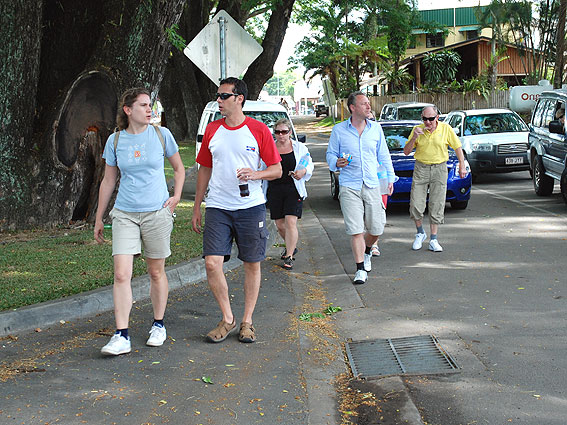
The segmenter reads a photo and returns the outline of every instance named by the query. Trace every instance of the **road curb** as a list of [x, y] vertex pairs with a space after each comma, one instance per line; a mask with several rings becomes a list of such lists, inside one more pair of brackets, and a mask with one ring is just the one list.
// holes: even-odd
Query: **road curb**
[[[67, 322], [73, 320], [91, 316], [114, 309], [112, 289], [112, 285], [72, 296], [6, 311], [0, 313], [0, 337], [32, 330], [38, 328], [44, 328], [63, 321]], [[198, 258], [174, 265], [166, 268], [170, 291], [192, 284], [196, 284], [206, 279], [206, 272], [203, 258]], [[133, 302], [149, 299], [150, 280], [148, 274], [132, 278], [132, 288]], [[230, 260], [224, 264], [225, 272], [239, 267], [242, 263], [237, 257], [237, 247], [233, 246]], [[270, 232], [269, 244], [273, 243], [277, 234], [275, 223], [267, 218], [267, 227]]]

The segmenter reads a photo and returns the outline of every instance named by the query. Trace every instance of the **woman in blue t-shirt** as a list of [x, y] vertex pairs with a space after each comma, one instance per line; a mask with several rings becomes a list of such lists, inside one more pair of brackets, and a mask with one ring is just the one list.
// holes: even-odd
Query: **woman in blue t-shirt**
[[[134, 256], [140, 255], [143, 249], [150, 281], [150, 297], [152, 302], [154, 319], [146, 345], [161, 346], [167, 337], [163, 321], [168, 295], [168, 282], [165, 270], [165, 260], [170, 254], [170, 236], [173, 226], [173, 212], [180, 199], [185, 176], [185, 171], [178, 151], [178, 147], [171, 133], [167, 128], [150, 126], [152, 114], [149, 91], [143, 88], [134, 88], [128, 90], [122, 95], [117, 114], [118, 131], [109, 136], [102, 156], [106, 160], [105, 173], [99, 189], [98, 207], [95, 221], [94, 236], [98, 243], [104, 242], [103, 231], [103, 217], [115, 188], [120, 173], [120, 183], [114, 206], [109, 215], [112, 219], [112, 252], [114, 263], [114, 285], [113, 289], [116, 330], [109, 343], [102, 348], [101, 353], [108, 355], [117, 355], [131, 352], [131, 345], [127, 330], [132, 303], [131, 281]], [[168, 158], [174, 171], [174, 195], [170, 197], [167, 187], [164, 171], [164, 157]]]

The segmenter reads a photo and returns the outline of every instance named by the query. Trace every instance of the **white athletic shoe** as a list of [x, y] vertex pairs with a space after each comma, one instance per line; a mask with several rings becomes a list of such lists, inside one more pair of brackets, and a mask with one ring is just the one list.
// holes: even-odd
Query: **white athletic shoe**
[[357, 270], [357, 271], [353, 280], [353, 284], [362, 284], [366, 283], [367, 279], [367, 272], [364, 270]]
[[372, 267], [371, 261], [372, 257], [372, 255], [370, 254], [364, 254], [364, 270], [365, 268], [366, 272], [370, 272]]
[[161, 327], [154, 324], [149, 332], [150, 336], [147, 341], [146, 345], [155, 347], [160, 346], [163, 344], [167, 337], [167, 335], [165, 327]]
[[429, 250], [433, 251], [434, 252], [442, 252], [443, 250], [442, 246], [439, 243], [437, 239], [431, 239], [429, 243]]
[[105, 355], [118, 355], [123, 354], [130, 353], [131, 349], [131, 345], [130, 338], [123, 337], [119, 334], [114, 334], [111, 338], [109, 342], [101, 349], [101, 353]]
[[424, 242], [427, 237], [426, 233], [418, 233], [415, 235], [415, 239], [413, 243], [412, 248], [414, 250], [420, 250], [422, 247], [423, 242]]

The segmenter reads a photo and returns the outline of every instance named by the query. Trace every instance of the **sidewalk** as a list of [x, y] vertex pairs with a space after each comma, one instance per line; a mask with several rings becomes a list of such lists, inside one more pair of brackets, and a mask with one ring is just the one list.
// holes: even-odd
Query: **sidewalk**
[[[18, 419], [18, 423], [45, 422], [70, 423], [131, 423], [218, 424], [239, 423], [337, 425], [342, 423], [337, 402], [337, 382], [343, 377], [350, 380], [343, 347], [345, 341], [366, 339], [370, 330], [389, 320], [366, 309], [340, 262], [328, 237], [307, 203], [299, 227], [299, 250], [293, 272], [281, 270], [280, 249], [273, 244], [280, 239], [272, 222], [268, 258], [262, 265], [262, 287], [255, 315], [258, 343], [241, 345], [233, 335], [221, 344], [206, 343], [203, 336], [218, 320], [218, 308], [206, 285], [203, 259], [196, 259], [167, 269], [171, 291], [166, 316], [168, 339], [162, 348], [148, 348], [144, 344], [151, 317], [151, 305], [148, 300], [149, 280], [145, 275], [133, 281], [135, 301], [131, 322], [133, 350], [129, 355], [107, 358], [100, 356], [100, 348], [113, 332], [112, 289], [106, 288], [52, 302], [1, 313], [3, 335], [12, 335], [1, 340], [0, 380], [4, 398], [0, 418]], [[411, 401], [399, 377], [380, 379], [377, 384], [384, 399], [384, 416], [397, 419], [389, 423], [422, 424], [418, 411]], [[243, 300], [241, 263], [234, 256], [225, 266], [236, 317], [241, 315]], [[322, 312], [331, 303], [342, 310], [327, 320], [308, 322], [299, 320], [300, 314]], [[195, 192], [189, 177], [183, 195], [188, 198]], [[202, 377], [209, 377], [216, 385], [202, 383]]]

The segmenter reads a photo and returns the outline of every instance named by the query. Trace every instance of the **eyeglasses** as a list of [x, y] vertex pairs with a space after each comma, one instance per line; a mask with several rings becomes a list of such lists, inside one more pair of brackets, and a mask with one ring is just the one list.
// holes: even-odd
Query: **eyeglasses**
[[221, 98], [219, 99], [226, 100], [233, 96], [239, 96], [239, 94], [231, 93], [216, 93], [215, 98], [216, 99]]
[[435, 120], [438, 117], [436, 116], [432, 117], [428, 117], [422, 116], [422, 120], [425, 122], [426, 121], [431, 121], [431, 122]]
[[290, 132], [289, 128], [288, 130], [274, 130], [274, 133], [277, 135], [284, 135], [289, 133]]

